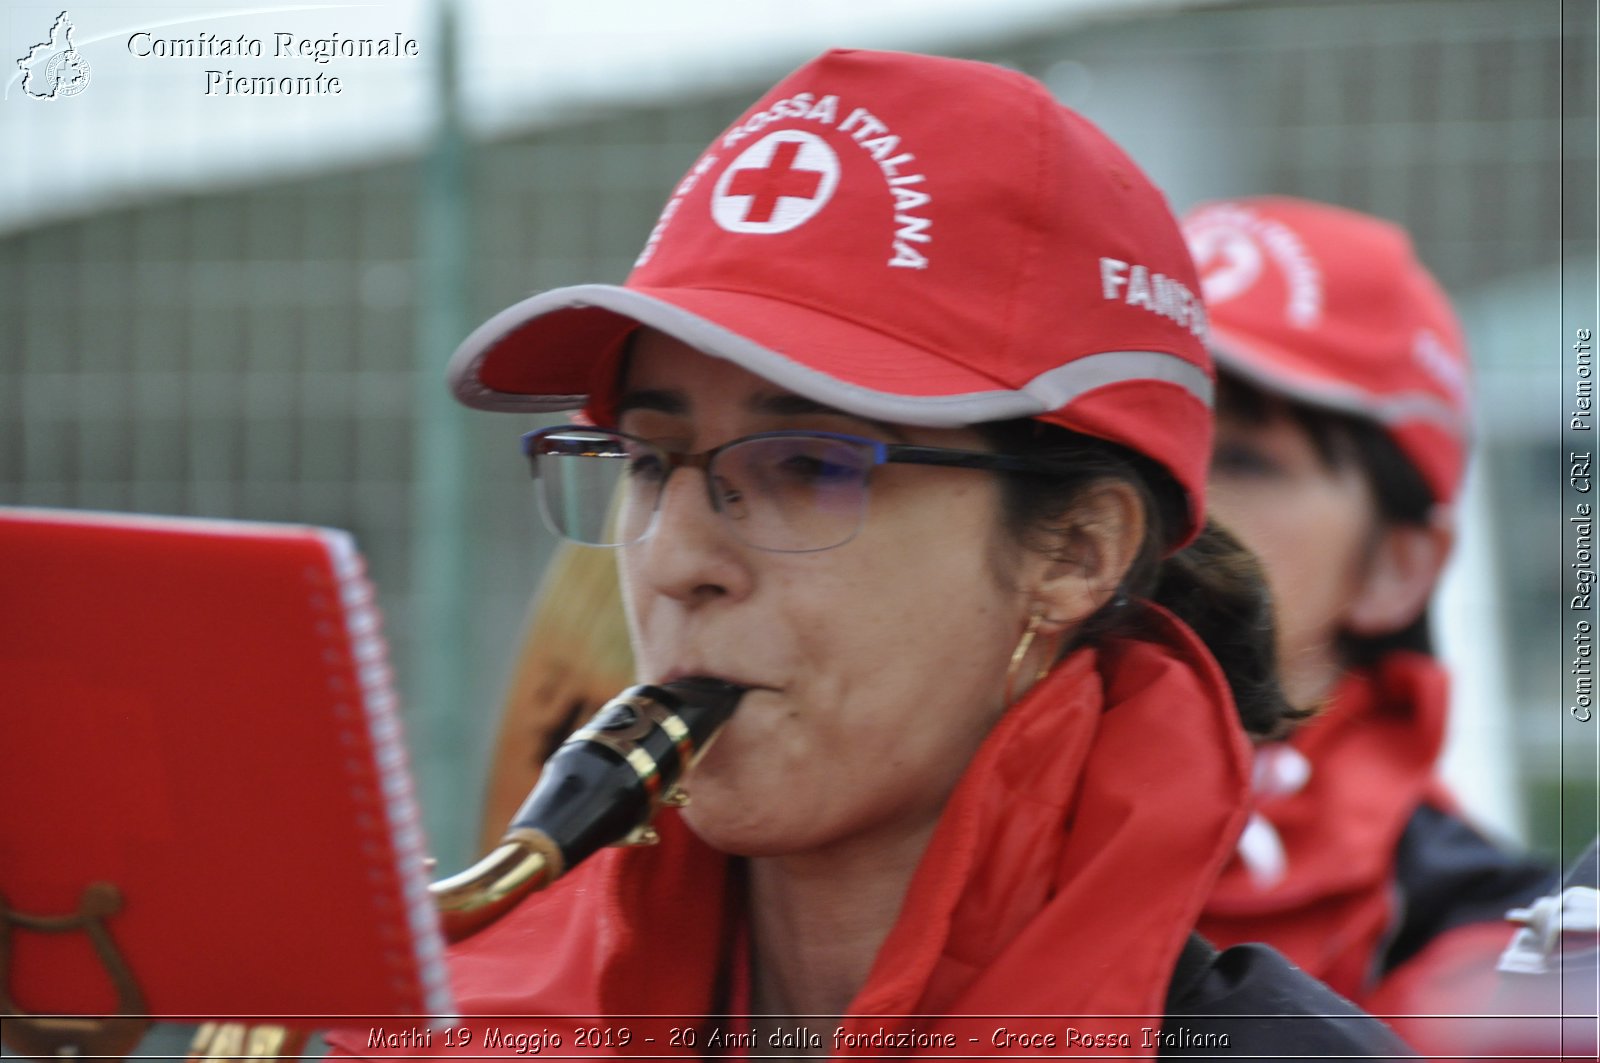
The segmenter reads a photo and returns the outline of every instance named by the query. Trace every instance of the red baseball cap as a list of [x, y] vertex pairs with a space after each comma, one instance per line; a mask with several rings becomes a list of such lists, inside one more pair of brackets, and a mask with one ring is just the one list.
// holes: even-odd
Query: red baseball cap
[[899, 53], [837, 50], [813, 60], [779, 83], [713, 142], [674, 189], [624, 286], [587, 284], [543, 292], [494, 316], [465, 339], [448, 369], [454, 394], [470, 407], [535, 412], [582, 407], [596, 423], [609, 424], [623, 340], [644, 324], [807, 397], [863, 417], [938, 428], [1029, 416], [1121, 444], [1162, 464], [1187, 494], [1189, 520], [1173, 546], [1192, 539], [1202, 520], [1214, 377], [1204, 342], [1205, 318], [1191, 261], [1169, 204], [1139, 168], [1097, 128], [1060, 104], [1034, 79], [991, 64]]
[[1211, 346], [1220, 369], [1292, 401], [1367, 418], [1381, 425], [1422, 475], [1439, 503], [1451, 503], [1460, 488], [1470, 436], [1470, 371], [1460, 326], [1441, 287], [1418, 261], [1406, 232], [1393, 224], [1352, 210], [1286, 197], [1261, 197], [1201, 205], [1185, 217], [1184, 230], [1195, 258], [1211, 320]]

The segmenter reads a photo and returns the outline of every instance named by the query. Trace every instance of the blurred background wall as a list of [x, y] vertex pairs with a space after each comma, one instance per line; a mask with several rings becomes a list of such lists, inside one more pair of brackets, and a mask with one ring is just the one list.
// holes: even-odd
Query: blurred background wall
[[[485, 99], [483, 79], [518, 61], [483, 42], [524, 32], [551, 44], [553, 6], [455, 4], [461, 56], [453, 70], [438, 10], [422, 3], [393, 8], [424, 41], [425, 57], [391, 90], [392, 107], [420, 116], [411, 130], [377, 138], [370, 151], [307, 148], [310, 125], [254, 143], [240, 126], [264, 111], [167, 110], [156, 90], [132, 110], [122, 97], [100, 163], [23, 158], [14, 147], [73, 108], [110, 107], [116, 89], [110, 39], [104, 61], [82, 42], [100, 29], [138, 24], [137, 5], [77, 10], [81, 46], [97, 81], [78, 99], [43, 102], [20, 99], [14, 79], [0, 113], [11, 127], [7, 168], [28, 167], [0, 216], [0, 502], [315, 523], [354, 530], [379, 586], [435, 850], [447, 866], [469, 856], [484, 766], [525, 610], [552, 545], [532, 508], [517, 435], [538, 423], [455, 410], [443, 394], [442, 366], [457, 338], [495, 310], [546, 286], [623, 278], [671, 186], [707, 142], [774, 80], [828, 42], [922, 49], [1006, 63], [1041, 78], [1063, 101], [1089, 114], [1149, 170], [1180, 210], [1204, 198], [1268, 192], [1313, 196], [1396, 219], [1446, 286], [1464, 317], [1479, 372], [1480, 439], [1463, 549], [1441, 615], [1448, 652], [1463, 670], [1452, 775], [1470, 803], [1495, 828], [1553, 854], [1594, 832], [1593, 757], [1573, 756], [1565, 708], [1569, 654], [1563, 643], [1564, 353], [1582, 294], [1594, 290], [1594, 14], [1553, 0], [1342, 0], [1342, 2], [972, 4], [946, 20], [906, 3], [853, 38], [841, 4], [822, 4], [833, 24], [793, 14], [747, 47], [723, 47], [718, 58], [649, 64], [650, 40], [580, 79], [548, 77], [547, 94]], [[173, 170], [168, 123], [195, 123], [217, 145]], [[55, 8], [10, 13], [8, 45], [46, 29]]]

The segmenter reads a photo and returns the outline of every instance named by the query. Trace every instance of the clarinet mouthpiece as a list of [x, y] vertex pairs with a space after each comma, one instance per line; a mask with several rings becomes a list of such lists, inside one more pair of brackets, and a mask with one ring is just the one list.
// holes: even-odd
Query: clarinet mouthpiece
[[545, 764], [539, 779], [496, 850], [465, 871], [430, 886], [448, 940], [461, 940], [502, 916], [529, 894], [544, 888], [603, 846], [618, 844], [650, 844], [657, 836], [651, 821], [662, 806], [681, 806], [688, 798], [678, 784], [736, 709], [747, 688], [710, 677], [687, 677], [666, 684], [632, 686], [608, 702], [588, 722], [565, 741]]

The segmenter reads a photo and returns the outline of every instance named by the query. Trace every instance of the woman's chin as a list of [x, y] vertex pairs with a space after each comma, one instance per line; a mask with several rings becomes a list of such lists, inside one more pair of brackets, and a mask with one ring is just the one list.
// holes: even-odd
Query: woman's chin
[[748, 801], [739, 801], [730, 797], [725, 800], [713, 790], [704, 794], [694, 793], [690, 805], [683, 810], [683, 818], [692, 831], [706, 844], [712, 848], [732, 856], [755, 857], [781, 855], [794, 849], [792, 828]]

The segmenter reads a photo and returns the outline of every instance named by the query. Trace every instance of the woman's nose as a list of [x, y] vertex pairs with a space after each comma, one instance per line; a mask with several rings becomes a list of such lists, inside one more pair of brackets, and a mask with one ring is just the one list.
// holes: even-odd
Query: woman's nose
[[713, 507], [704, 470], [680, 467], [664, 482], [650, 535], [629, 549], [627, 562], [634, 575], [665, 595], [690, 603], [741, 596], [749, 592], [752, 576], [748, 549], [738, 540], [726, 516]]

